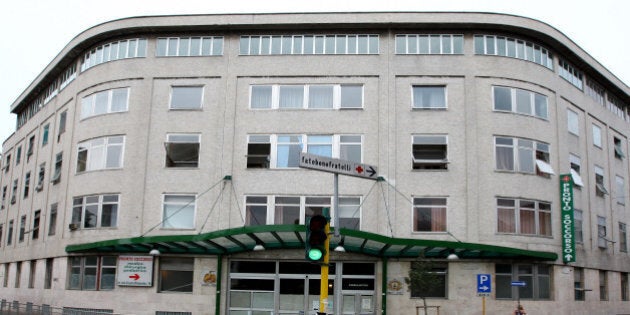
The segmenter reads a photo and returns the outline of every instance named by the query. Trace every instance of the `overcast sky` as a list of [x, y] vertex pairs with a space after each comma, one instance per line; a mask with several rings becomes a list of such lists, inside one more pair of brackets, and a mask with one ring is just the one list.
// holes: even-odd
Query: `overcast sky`
[[16, 116], [10, 113], [10, 105], [67, 44], [74, 37], [88, 28], [104, 22], [125, 17], [149, 15], [233, 13], [389, 11], [467, 11], [508, 13], [537, 19], [551, 25], [565, 34], [626, 84], [630, 84], [630, 20], [628, 16], [630, 1], [622, 0], [553, 0], [396, 0], [392, 1], [320, 0], [313, 1], [259, 0], [233, 0], [225, 1], [191, 0], [163, 1], [115, 0], [100, 1], [80, 0], [23, 0], [15, 1], [5, 0], [0, 6], [0, 37], [2, 41], [0, 48], [0, 142], [4, 142], [15, 130]]

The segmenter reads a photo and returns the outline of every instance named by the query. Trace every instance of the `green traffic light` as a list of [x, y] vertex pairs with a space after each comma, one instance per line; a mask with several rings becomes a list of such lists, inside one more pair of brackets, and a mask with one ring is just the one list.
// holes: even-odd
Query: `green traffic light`
[[321, 259], [323, 255], [322, 251], [319, 249], [315, 248], [311, 248], [308, 252], [308, 256], [310, 260], [317, 261]]

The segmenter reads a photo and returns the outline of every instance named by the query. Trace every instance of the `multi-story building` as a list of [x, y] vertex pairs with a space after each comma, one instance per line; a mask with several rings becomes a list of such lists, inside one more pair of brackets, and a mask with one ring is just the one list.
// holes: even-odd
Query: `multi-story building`
[[[9, 107], [17, 117], [16, 132], [3, 142], [0, 224], [0, 298], [5, 302], [112, 311], [125, 314], [313, 314], [320, 305], [321, 268], [305, 259], [306, 221], [330, 208], [334, 233], [330, 234], [327, 314], [414, 314], [426, 296], [430, 311], [442, 314], [480, 314], [483, 300], [489, 314], [510, 313], [518, 299], [531, 314], [603, 314], [630, 313], [628, 231], [630, 220], [630, 162], [628, 158], [630, 88], [559, 31], [542, 22], [517, 16], [483, 13], [321, 13], [315, 14], [258, 14], [137, 17], [100, 24], [76, 36]], [[365, 178], [338, 175], [338, 207], [334, 207], [334, 174], [298, 167], [301, 152], [349, 161], [378, 172]], [[434, 284], [412, 290], [406, 280], [417, 260]]]

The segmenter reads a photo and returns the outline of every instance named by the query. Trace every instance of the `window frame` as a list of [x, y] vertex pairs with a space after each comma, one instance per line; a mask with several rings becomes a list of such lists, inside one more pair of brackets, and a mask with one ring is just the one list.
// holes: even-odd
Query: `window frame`
[[[505, 264], [495, 263], [495, 270], [496, 294], [495, 299], [500, 300], [512, 300], [517, 293], [521, 300], [546, 301], [552, 300], [553, 288], [553, 265], [539, 264], [529, 264], [523, 263]], [[524, 281], [528, 282], [526, 287], [518, 287], [510, 285], [512, 281]], [[509, 266], [510, 272], [499, 272], [498, 268], [507, 270], [506, 266]], [[550, 296], [546, 297], [542, 295], [546, 292]], [[531, 293], [531, 298], [527, 297], [528, 293]], [[529, 269], [532, 273], [525, 273]], [[544, 272], [543, 268], [546, 268], [547, 273]]]
[[601, 166], [595, 165], [594, 167], [596, 196], [600, 197], [604, 197], [605, 195], [609, 194], [608, 190], [605, 188], [604, 184], [605, 178], [604, 174], [604, 170]]
[[[504, 112], [534, 117], [548, 121], [549, 121], [548, 98], [546, 95], [529, 90], [513, 87], [496, 85], [492, 87], [493, 110], [496, 112]], [[498, 105], [497, 100], [498, 102], [497, 92], [502, 89], [508, 90], [510, 95], [510, 110], [501, 109]], [[519, 110], [519, 99], [518, 97], [519, 93], [528, 93], [529, 113]], [[537, 98], [541, 98], [544, 99], [544, 115], [538, 115]]]
[[[76, 173], [79, 174], [92, 171], [107, 170], [122, 169], [124, 166], [124, 154], [126, 137], [123, 135], [113, 135], [90, 139], [77, 143], [77, 156]], [[115, 150], [119, 150], [115, 156], [110, 154], [111, 150]], [[111, 163], [116, 165], [107, 166]], [[95, 154], [95, 152], [100, 154]]]
[[628, 251], [628, 243], [627, 236], [628, 238], [627, 230], [627, 226], [626, 224], [622, 222], [618, 222], [619, 228], [619, 251], [627, 253]]
[[[412, 137], [411, 150], [412, 166], [412, 170], [447, 170], [449, 162], [448, 135], [444, 134], [413, 134]], [[442, 151], [444, 158], [440, 159], [438, 158], [416, 159], [416, 153], [430, 153], [434, 150], [433, 154], [438, 151], [438, 147], [443, 147]], [[427, 149], [436, 148], [433, 150], [427, 152]], [[424, 141], [420, 141], [420, 139], [424, 139]], [[420, 150], [424, 147], [425, 150]]]
[[[200, 157], [201, 143], [201, 134], [195, 133], [168, 133], [164, 144], [165, 148], [165, 168], [199, 168]], [[173, 149], [175, 149], [171, 147], [182, 145], [196, 145], [196, 159], [193, 163], [193, 160], [177, 161], [172, 160], [174, 159], [169, 158]], [[179, 138], [181, 139], [174, 139]]]
[[[68, 258], [68, 278], [66, 290], [95, 291], [110, 291], [115, 289], [116, 285], [116, 277], [118, 256], [73, 256]], [[104, 270], [114, 270], [111, 287], [103, 287]], [[94, 269], [94, 286], [88, 286], [86, 278], [87, 269]], [[114, 264], [106, 264], [104, 260], [114, 259]], [[86, 260], [96, 258], [96, 264], [89, 263]], [[73, 277], [78, 276], [78, 284], [76, 287], [75, 285]]]
[[[130, 91], [130, 87], [122, 87], [118, 88], [114, 88], [101, 91], [95, 92], [86, 96], [81, 99], [80, 109], [81, 109], [80, 119], [83, 120], [92, 117], [116, 113], [127, 112], [129, 107]], [[115, 93], [119, 92], [124, 90], [124, 108], [117, 109], [113, 107], [114, 105]], [[106, 97], [104, 109], [98, 106], [103, 105], [97, 102], [102, 97]]]
[[578, 137], [579, 137], [579, 114], [571, 109], [567, 108], [567, 129], [569, 133]]
[[[160, 293], [194, 293], [194, 275], [195, 257], [160, 257], [157, 292]], [[164, 286], [165, 284], [164, 278], [169, 278], [181, 280], [190, 280], [190, 285], [174, 287], [179, 290], [165, 290]], [[174, 272], [179, 276], [175, 277], [166, 277], [169, 272]], [[190, 289], [183, 289], [190, 287]]]
[[[71, 222], [79, 226], [79, 228], [87, 230], [103, 229], [116, 228], [118, 225], [118, 219], [121, 207], [121, 194], [101, 194], [99, 195], [89, 195], [73, 197]], [[88, 212], [92, 215], [96, 215], [96, 219], [94, 223], [86, 226], [89, 219]], [[104, 218], [109, 217], [109, 225], [103, 225]], [[105, 207], [113, 209], [109, 214], [105, 213]], [[96, 213], [91, 213], [95, 209]], [[117, 199], [114, 202], [113, 198]]]
[[[194, 194], [178, 193], [166, 193], [162, 195], [161, 228], [169, 230], [190, 230], [195, 229], [196, 225], [197, 205], [198, 195], [193, 193]], [[176, 215], [182, 210], [186, 210], [192, 204], [192, 213], [190, 216], [190, 222], [185, 222], [191, 224], [184, 226], [167, 226], [167, 222], [170, 222], [170, 219]], [[168, 201], [166, 200], [172, 198], [174, 199], [183, 197], [189, 198], [193, 199], [187, 202], [183, 201], [179, 202]], [[177, 208], [174, 213], [166, 216], [167, 206], [171, 205]]]
[[[249, 87], [249, 98], [248, 109], [253, 110], [336, 110], [359, 109], [363, 109], [365, 105], [364, 88], [364, 84], [360, 83], [328, 83], [292, 84], [288, 83], [286, 84], [251, 84]], [[332, 87], [331, 104], [329, 107], [311, 107], [311, 89], [318, 87]], [[287, 107], [281, 106], [282, 87], [290, 87], [295, 88], [302, 87], [302, 93], [300, 98], [302, 103]], [[352, 89], [360, 88], [360, 104], [346, 104], [344, 100], [344, 93], [351, 92], [358, 93]], [[263, 93], [271, 95], [261, 95], [266, 99], [258, 106], [253, 104], [259, 104], [257, 100], [264, 98], [258, 98], [256, 94], [259, 89]], [[270, 91], [263, 92], [262, 88], [270, 89]], [[354, 98], [358, 95], [353, 94]]]
[[[444, 196], [413, 196], [411, 228], [412, 233], [443, 233], [448, 231], [448, 197]], [[430, 217], [427, 223], [431, 226], [428, 230], [421, 227], [423, 221], [420, 217], [425, 217], [420, 213], [424, 210], [430, 210]], [[444, 217], [443, 221], [440, 225], [439, 217]], [[434, 211], [438, 217], [438, 219], [434, 219]], [[422, 201], [430, 201], [427, 203], [422, 203]]]
[[[552, 213], [551, 202], [537, 200], [505, 197], [497, 197], [495, 203], [497, 211], [496, 216], [497, 220], [496, 233], [500, 235], [517, 235], [537, 237], [552, 238], [553, 236]], [[523, 218], [533, 218], [533, 233], [528, 233], [523, 231], [524, 227]], [[507, 229], [502, 227], [501, 217], [506, 218], [511, 210], [511, 217], [507, 222]], [[533, 202], [533, 207], [525, 206]]]
[[[411, 108], [414, 110], [448, 110], [448, 90], [446, 84], [413, 84], [411, 87]], [[421, 99], [422, 104], [424, 104], [425, 95], [421, 92], [427, 90], [430, 92], [434, 89], [440, 89], [442, 93], [440, 100], [438, 96], [438, 101], [442, 101], [444, 103], [437, 106], [433, 106], [433, 104], [426, 106], [418, 106], [417, 100]], [[422, 94], [422, 98], [417, 98], [421, 94]], [[430, 99], [433, 97], [429, 97]]]
[[596, 229], [597, 235], [597, 246], [601, 249], [606, 249], [608, 241], [606, 237], [607, 237], [607, 228], [606, 217], [600, 216], [598, 214], [596, 223], [597, 225], [597, 231]]
[[[155, 57], [195, 57], [222, 56], [224, 52], [224, 36], [186, 36], [184, 37], [158, 37], [156, 42]], [[218, 52], [215, 46], [219, 40], [220, 42]], [[192, 51], [198, 44], [198, 49], [196, 53]], [[192, 43], [195, 40], [200, 40], [197, 44]], [[183, 45], [184, 40], [189, 42], [187, 44]], [[206, 39], [209, 44], [208, 46], [205, 45]], [[185, 47], [186, 52], [183, 52], [183, 47]]]
[[[507, 136], [494, 135], [495, 171], [502, 172], [510, 172], [515, 173], [530, 174], [548, 178], [552, 175], [556, 175], [550, 163], [550, 144], [540, 141], [530, 139]], [[501, 164], [508, 163], [504, 166], [513, 166], [509, 168], [500, 167], [500, 153], [507, 154], [506, 148], [511, 151], [510, 161], [506, 160], [501, 162]], [[527, 153], [530, 151], [532, 160], [523, 161], [522, 155]], [[531, 172], [526, 169], [523, 169], [529, 166], [533, 167]], [[508, 139], [511, 144], [507, 144]]]
[[[205, 91], [206, 90], [204, 85], [197, 85], [191, 84], [193, 85], [172, 85], [170, 88], [169, 101], [169, 105], [168, 109], [172, 111], [177, 111], [184, 110], [182, 111], [191, 110], [203, 110], [204, 107]], [[194, 95], [195, 101], [199, 100], [199, 104], [189, 104], [173, 106], [173, 99], [176, 94], [177, 89], [188, 89], [189, 91], [196, 90], [200, 91], [200, 95]], [[190, 96], [186, 96], [186, 98], [190, 98]], [[183, 100], [178, 100], [179, 103]]]

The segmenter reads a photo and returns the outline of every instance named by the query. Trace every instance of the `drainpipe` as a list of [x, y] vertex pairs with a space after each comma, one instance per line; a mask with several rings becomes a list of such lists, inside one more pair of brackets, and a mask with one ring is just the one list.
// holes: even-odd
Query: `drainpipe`
[[386, 315], [387, 297], [387, 265], [388, 261], [386, 257], [382, 257], [382, 286], [381, 291], [382, 289], [381, 313], [382, 315]]
[[218, 255], [217, 258], [217, 280], [216, 284], [215, 303], [215, 313], [216, 315], [220, 315], [221, 294], [222, 272], [222, 255]]

